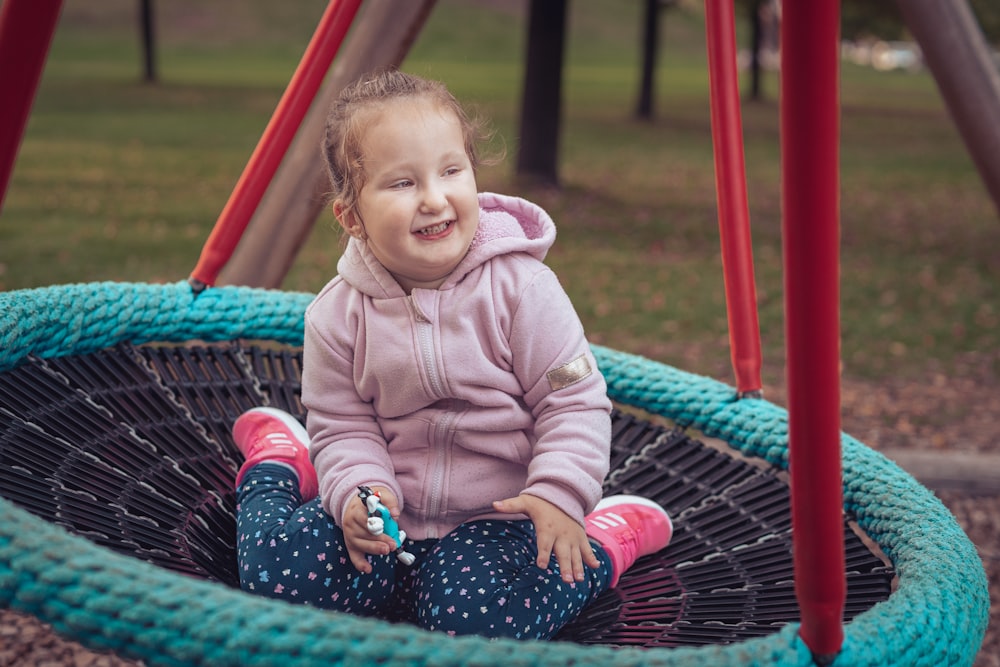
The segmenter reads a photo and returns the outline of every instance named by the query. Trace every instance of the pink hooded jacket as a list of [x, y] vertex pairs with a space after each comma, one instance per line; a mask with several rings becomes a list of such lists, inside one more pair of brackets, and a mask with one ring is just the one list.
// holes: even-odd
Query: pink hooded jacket
[[541, 262], [555, 238], [555, 224], [541, 208], [522, 199], [492, 194], [480, 194], [480, 223], [466, 257], [437, 290], [415, 289], [408, 296], [363, 244], [352, 238], [338, 264], [338, 276], [326, 285], [306, 311], [302, 395], [324, 509], [339, 523], [348, 503], [356, 502], [359, 484], [390, 488], [401, 504], [400, 525], [412, 539], [438, 538], [465, 521], [482, 518], [512, 518], [494, 511], [491, 502], [527, 493], [547, 499], [580, 522], [601, 497], [601, 485], [609, 466], [611, 404], [577, 315], [554, 273]]

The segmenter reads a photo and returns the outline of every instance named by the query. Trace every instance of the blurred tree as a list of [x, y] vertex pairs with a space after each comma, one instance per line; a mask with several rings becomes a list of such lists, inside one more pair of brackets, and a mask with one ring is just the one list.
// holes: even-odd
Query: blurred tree
[[750, 27], [751, 43], [749, 51], [750, 57], [751, 88], [749, 97], [753, 100], [759, 100], [762, 94], [761, 89], [761, 73], [762, 65], [761, 60], [763, 45], [763, 24], [760, 14], [761, 6], [765, 0], [753, 0], [747, 3], [747, 16]]
[[762, 80], [762, 74], [765, 64], [765, 55], [769, 53], [777, 55], [778, 49], [780, 22], [780, 0], [744, 0], [737, 3], [738, 9], [740, 4], [749, 25], [750, 44], [749, 49], [749, 68], [751, 77], [749, 99], [758, 100], [763, 97]]
[[156, 69], [154, 15], [153, 0], [139, 0], [139, 20], [143, 58], [143, 78], [145, 82], [150, 83], [156, 82], [158, 78]]
[[655, 96], [655, 75], [656, 63], [659, 51], [659, 27], [662, 10], [677, 5], [680, 0], [644, 0], [644, 8], [641, 27], [642, 44], [639, 92], [636, 107], [636, 117], [642, 120], [649, 120], [653, 116]]
[[644, 9], [642, 21], [642, 47], [639, 94], [636, 109], [636, 117], [643, 120], [650, 120], [653, 116], [655, 67], [659, 48], [659, 20], [660, 0], [644, 0]]
[[531, 0], [529, 7], [527, 49], [525, 60], [520, 122], [520, 134], [515, 171], [519, 178], [539, 184], [558, 186], [557, 168], [561, 110], [562, 74], [568, 0]]

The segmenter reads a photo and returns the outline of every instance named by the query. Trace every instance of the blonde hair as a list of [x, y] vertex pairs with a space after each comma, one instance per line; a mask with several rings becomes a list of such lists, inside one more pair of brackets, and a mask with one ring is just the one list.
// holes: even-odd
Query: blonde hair
[[395, 69], [386, 69], [365, 75], [342, 90], [327, 116], [323, 153], [330, 177], [331, 188], [329, 199], [333, 201], [339, 200], [341, 205], [340, 216], [350, 213], [355, 208], [366, 179], [362, 146], [365, 133], [372, 120], [372, 113], [400, 100], [424, 99], [454, 113], [460, 124], [467, 154], [474, 170], [478, 167], [480, 161], [477, 152], [477, 143], [490, 137], [479, 121], [471, 119], [462, 106], [443, 83], [408, 74]]

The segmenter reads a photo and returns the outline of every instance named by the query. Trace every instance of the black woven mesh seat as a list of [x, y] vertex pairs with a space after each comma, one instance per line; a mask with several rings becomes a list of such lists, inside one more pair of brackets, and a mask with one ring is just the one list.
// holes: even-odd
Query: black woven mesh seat
[[[236, 342], [220, 345], [172, 346], [119, 346], [90, 354], [44, 359], [33, 358], [0, 376], [0, 490], [3, 496], [29, 511], [105, 547], [184, 574], [237, 586], [233, 479], [242, 457], [231, 440], [229, 426], [241, 412], [257, 405], [273, 405], [303, 418], [300, 391], [301, 350], [294, 348]], [[799, 618], [793, 581], [789, 492], [784, 472], [707, 445], [681, 430], [617, 410], [613, 416], [612, 470], [605, 491], [635, 493], [653, 498], [667, 508], [676, 523], [673, 541], [662, 553], [642, 559], [621, 578], [620, 587], [606, 593], [558, 636], [579, 643], [656, 647], [729, 643], [772, 633]], [[845, 516], [844, 537], [847, 559], [846, 621], [889, 597], [895, 571], [867, 547]]]

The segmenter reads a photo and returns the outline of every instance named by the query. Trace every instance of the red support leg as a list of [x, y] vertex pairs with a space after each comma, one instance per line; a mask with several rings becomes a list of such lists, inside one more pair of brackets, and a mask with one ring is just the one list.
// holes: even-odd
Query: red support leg
[[750, 228], [737, 65], [734, 6], [730, 0], [706, 0], [706, 23], [710, 84], [710, 99], [718, 210], [732, 362], [740, 396], [759, 396], [762, 388], [761, 371], [762, 357]]
[[305, 53], [258, 144], [234, 189], [202, 251], [200, 258], [189, 280], [196, 292], [214, 284], [221, 270], [233, 253], [305, 116], [361, 4], [361, 0], [331, 0], [309, 44]]
[[846, 594], [840, 437], [839, 200], [839, 0], [784, 3], [781, 30], [781, 150], [788, 393], [789, 397], [789, 442], [796, 588], [802, 619], [800, 634], [818, 663], [830, 662], [840, 650], [843, 640], [842, 618]]
[[62, 7], [62, 0], [5, 0], [0, 11], [0, 85], [2, 89], [0, 108], [0, 211], [3, 204], [23, 135]]

